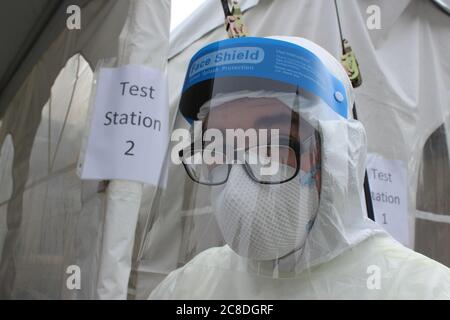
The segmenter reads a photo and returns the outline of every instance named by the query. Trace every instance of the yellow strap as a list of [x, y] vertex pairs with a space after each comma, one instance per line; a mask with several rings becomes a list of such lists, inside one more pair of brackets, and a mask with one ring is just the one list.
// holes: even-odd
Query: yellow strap
[[248, 32], [243, 20], [243, 16], [239, 4], [237, 0], [233, 0], [231, 14], [225, 18], [225, 27], [227, 31], [229, 38], [235, 38], [244, 37], [248, 36]]

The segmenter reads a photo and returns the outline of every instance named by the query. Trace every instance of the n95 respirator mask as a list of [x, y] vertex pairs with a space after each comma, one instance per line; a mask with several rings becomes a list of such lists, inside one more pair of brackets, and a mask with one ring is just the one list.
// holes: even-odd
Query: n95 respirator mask
[[[234, 165], [231, 169], [228, 182], [220, 187], [213, 187], [211, 193], [211, 201], [219, 227], [227, 244], [240, 256], [262, 261], [273, 260], [283, 257], [302, 248], [316, 216], [319, 203], [319, 195], [315, 183], [305, 183], [298, 177], [281, 184], [269, 185], [261, 184], [252, 180], [248, 175], [242, 165]], [[300, 172], [300, 176], [305, 173]]]

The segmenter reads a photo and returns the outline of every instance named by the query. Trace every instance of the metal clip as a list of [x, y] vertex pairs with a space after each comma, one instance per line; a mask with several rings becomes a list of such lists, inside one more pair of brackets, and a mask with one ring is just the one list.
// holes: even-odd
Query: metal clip
[[343, 50], [344, 52], [341, 58], [341, 62], [347, 73], [349, 77], [354, 88], [359, 87], [362, 83], [362, 78], [357, 60], [355, 55], [351, 47], [345, 38], [343, 41]]
[[227, 15], [225, 19], [225, 27], [228, 34], [229, 38], [233, 38], [246, 37], [248, 33], [247, 29], [243, 21], [243, 16], [239, 4], [237, 0], [233, 0], [232, 5], [231, 15]]

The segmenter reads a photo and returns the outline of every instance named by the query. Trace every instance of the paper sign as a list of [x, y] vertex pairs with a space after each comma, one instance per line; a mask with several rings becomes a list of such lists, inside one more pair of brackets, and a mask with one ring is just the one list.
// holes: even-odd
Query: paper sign
[[367, 160], [367, 170], [375, 216], [375, 221], [379, 224], [396, 239], [404, 245], [409, 246], [409, 226], [407, 198], [407, 179], [406, 168], [404, 162], [397, 160], [388, 160], [377, 154], [369, 154]]
[[98, 77], [91, 124], [85, 152], [84, 162], [80, 165], [81, 178], [98, 180], [105, 179], [111, 179], [132, 180], [156, 185], [159, 179], [168, 143], [168, 126], [167, 87], [165, 75], [158, 70], [136, 65], [130, 65], [117, 68], [101, 68]]

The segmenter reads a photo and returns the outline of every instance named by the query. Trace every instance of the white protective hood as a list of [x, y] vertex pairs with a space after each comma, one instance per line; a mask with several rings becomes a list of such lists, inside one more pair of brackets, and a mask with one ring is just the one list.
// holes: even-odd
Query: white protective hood
[[[360, 122], [342, 117], [325, 104], [319, 103], [309, 107], [305, 107], [300, 110], [300, 115], [319, 131], [322, 140], [321, 191], [319, 207], [317, 216], [303, 249], [276, 261], [254, 262], [229, 253], [233, 259], [229, 271], [233, 271], [235, 263], [245, 265], [247, 261], [251, 269], [258, 270], [255, 274], [278, 278], [280, 273], [287, 272], [286, 277], [296, 277], [304, 271], [333, 259], [359, 244], [373, 235], [386, 233], [378, 225], [366, 217], [363, 199], [363, 182], [367, 143], [364, 128]], [[182, 203], [187, 201], [195, 204], [202, 202], [200, 198], [175, 202], [168, 201], [172, 192], [185, 196], [194, 190], [196, 186], [188, 187], [182, 180], [187, 178], [185, 171], [172, 164], [169, 170], [167, 192], [163, 191], [155, 198], [152, 211], [161, 213], [148, 226], [148, 236], [145, 242], [145, 251], [154, 257], [156, 266], [177, 267], [199, 263], [214, 264], [214, 261], [206, 261], [201, 258], [208, 255], [206, 248], [219, 246], [220, 233], [210, 226], [215, 222], [206, 222], [213, 209], [207, 206], [187, 211]], [[348, 111], [348, 115], [354, 102], [351, 84], [345, 71], [339, 62], [321, 47], [305, 39], [290, 37], [272, 37], [277, 39], [297, 44], [316, 55], [332, 75], [344, 84]], [[161, 251], [161, 245], [170, 234], [172, 251]], [[163, 285], [167, 290], [176, 292], [177, 282], [164, 285], [168, 280], [164, 280]], [[203, 234], [214, 234], [215, 231], [217, 240], [205, 239]], [[166, 230], [172, 225], [172, 233]], [[254, 263], [258, 264], [256, 268], [251, 267]], [[173, 237], [179, 232], [179, 238]], [[219, 266], [227, 270], [227, 266]], [[231, 251], [225, 249], [222, 253]]]

